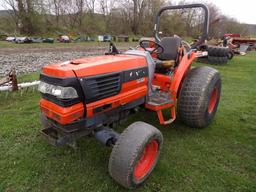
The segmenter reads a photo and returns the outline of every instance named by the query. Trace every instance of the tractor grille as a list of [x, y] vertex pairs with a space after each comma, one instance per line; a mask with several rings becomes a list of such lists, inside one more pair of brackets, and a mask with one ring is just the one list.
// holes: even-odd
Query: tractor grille
[[83, 87], [85, 89], [85, 93], [86, 101], [87, 103], [105, 98], [118, 94], [120, 90], [121, 86], [121, 77], [120, 73], [114, 73], [116, 74], [111, 74], [103, 75], [91, 78], [87, 78], [85, 79], [85, 83]]

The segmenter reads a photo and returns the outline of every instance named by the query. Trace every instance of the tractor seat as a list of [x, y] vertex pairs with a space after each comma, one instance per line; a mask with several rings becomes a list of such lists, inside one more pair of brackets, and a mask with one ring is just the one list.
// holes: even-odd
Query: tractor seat
[[163, 61], [170, 60], [176, 61], [178, 56], [179, 48], [181, 45], [181, 38], [177, 37], [165, 37], [161, 39], [160, 43], [163, 47], [164, 48], [164, 52], [160, 54], [158, 54], [158, 59]]

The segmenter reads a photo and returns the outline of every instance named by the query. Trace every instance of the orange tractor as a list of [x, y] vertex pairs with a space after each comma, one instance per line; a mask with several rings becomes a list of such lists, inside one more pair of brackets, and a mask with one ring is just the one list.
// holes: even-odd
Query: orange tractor
[[[167, 37], [160, 39], [158, 35], [161, 15], [164, 11], [176, 9], [197, 8], [202, 8], [205, 14], [204, 29], [199, 44], [207, 38], [209, 12], [207, 7], [202, 4], [190, 4], [188, 5], [168, 6], [163, 8], [158, 12], [154, 29], [155, 41], [147, 40], [141, 41], [137, 48], [122, 53], [112, 44], [109, 51], [106, 55], [83, 58], [46, 66], [41, 70], [39, 90], [43, 98], [40, 100], [41, 120], [43, 127], [42, 133], [50, 144], [57, 146], [69, 145], [74, 146], [78, 139], [87, 135], [93, 136], [104, 145], [113, 147], [108, 166], [109, 172], [113, 179], [126, 188], [133, 188], [140, 184], [148, 178], [158, 161], [163, 142], [163, 137], [160, 131], [153, 126], [141, 121], [135, 122], [129, 126], [120, 134], [114, 131], [114, 127], [127, 118], [130, 114], [147, 110], [156, 112], [160, 124], [167, 126], [176, 119], [176, 110], [180, 118], [188, 127], [201, 128], [208, 126], [214, 117], [218, 106], [221, 92], [221, 80], [218, 71], [212, 68], [204, 66], [190, 69], [192, 62], [198, 57], [204, 56], [208, 54], [192, 47], [190, 50], [185, 50], [179, 37]], [[168, 113], [169, 119], [165, 118], [163, 114], [164, 109]], [[149, 48], [144, 44], [150, 44]]]

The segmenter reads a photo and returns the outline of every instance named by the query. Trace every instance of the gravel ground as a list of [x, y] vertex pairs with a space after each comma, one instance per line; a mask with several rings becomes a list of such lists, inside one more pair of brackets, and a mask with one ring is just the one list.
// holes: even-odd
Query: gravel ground
[[[23, 73], [27, 73], [31, 72], [40, 71], [42, 67], [48, 64], [80, 58], [88, 56], [104, 54], [108, 49], [108, 44], [104, 44], [103, 46], [87, 47], [80, 46], [64, 47], [47, 47], [23, 48], [19, 47], [0, 49], [0, 77], [6, 74], [14, 67], [18, 74]], [[125, 50], [129, 48], [130, 44], [120, 46], [120, 50]]]
[[76, 58], [84, 57], [90, 55], [95, 55], [96, 53], [89, 52], [83, 53], [85, 52], [45, 52], [41, 53], [23, 53], [0, 56], [0, 76], [1, 76], [7, 73], [13, 67], [15, 67], [17, 73], [26, 73], [38, 71], [45, 65], [52, 63], [56, 63], [60, 61], [64, 61]]

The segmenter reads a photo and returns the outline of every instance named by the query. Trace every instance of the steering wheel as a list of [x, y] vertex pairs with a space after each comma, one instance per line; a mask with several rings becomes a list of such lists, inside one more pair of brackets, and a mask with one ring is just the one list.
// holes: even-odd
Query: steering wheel
[[[164, 52], [164, 49], [162, 45], [154, 41], [150, 40], [143, 40], [139, 42], [140, 47], [144, 49], [144, 50], [149, 52], [151, 54], [153, 53], [160, 54]], [[145, 44], [149, 44], [152, 43], [154, 44], [154, 48], [153, 50], [149, 50], [149, 49], [145, 47]]]

